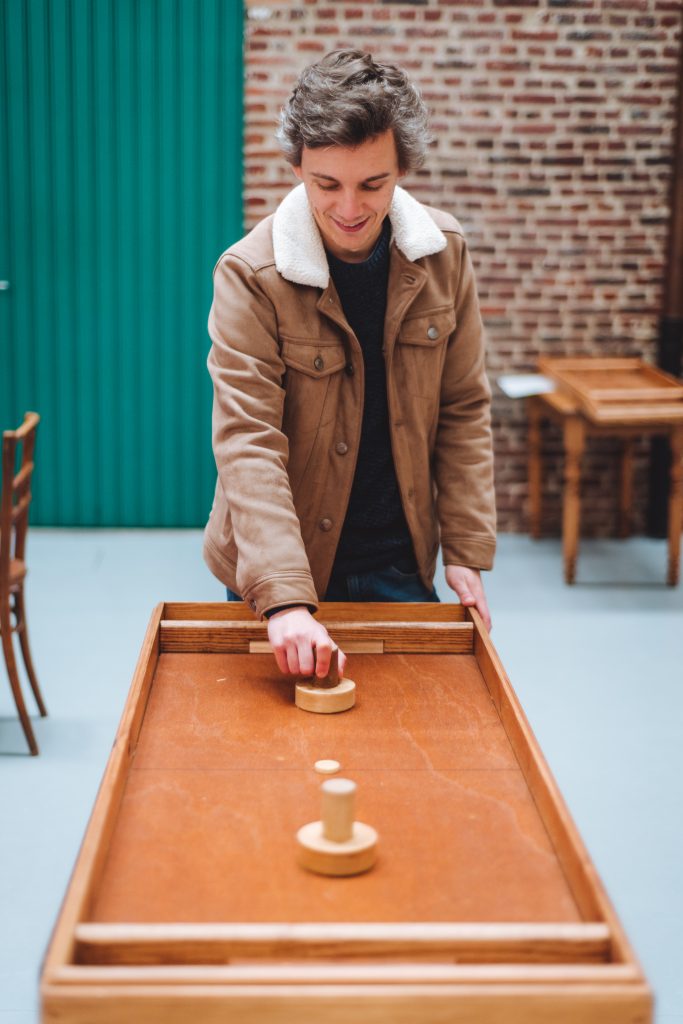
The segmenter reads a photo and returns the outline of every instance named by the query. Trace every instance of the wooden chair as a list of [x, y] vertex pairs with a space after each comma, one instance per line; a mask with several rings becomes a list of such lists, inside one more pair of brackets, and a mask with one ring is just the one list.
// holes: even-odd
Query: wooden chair
[[[38, 748], [22, 694], [14, 651], [12, 633], [17, 632], [29, 681], [41, 716], [47, 715], [31, 658], [26, 621], [23, 586], [26, 575], [25, 553], [29, 508], [31, 500], [31, 478], [34, 467], [33, 459], [37, 426], [41, 418], [35, 413], [27, 413], [21, 426], [15, 431], [3, 431], [2, 456], [2, 488], [0, 506], [0, 631], [4, 656], [10, 683], [21, 723], [32, 755], [38, 755]], [[20, 455], [17, 469], [17, 451]]]

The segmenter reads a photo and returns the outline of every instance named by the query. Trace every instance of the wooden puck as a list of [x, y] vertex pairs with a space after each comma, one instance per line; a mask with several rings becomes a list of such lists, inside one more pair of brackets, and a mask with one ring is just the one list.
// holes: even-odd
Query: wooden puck
[[361, 822], [354, 821], [354, 813], [356, 784], [350, 780], [339, 778], [328, 780], [322, 784], [322, 820], [309, 823], [300, 828], [297, 834], [299, 849], [299, 863], [309, 871], [330, 876], [349, 876], [367, 871], [374, 865], [376, 858], [377, 833], [373, 828]]
[[334, 687], [319, 687], [314, 684], [306, 682], [297, 683], [295, 689], [295, 702], [298, 707], [307, 711], [321, 714], [336, 713], [348, 710], [355, 705], [355, 683], [349, 679], [343, 679]]
[[371, 827], [361, 822], [353, 822], [352, 837], [341, 843], [329, 840], [324, 837], [323, 821], [316, 821], [303, 826], [297, 833], [297, 840], [299, 844], [299, 863], [309, 871], [320, 874], [339, 877], [360, 874], [372, 868], [376, 860], [377, 831]]

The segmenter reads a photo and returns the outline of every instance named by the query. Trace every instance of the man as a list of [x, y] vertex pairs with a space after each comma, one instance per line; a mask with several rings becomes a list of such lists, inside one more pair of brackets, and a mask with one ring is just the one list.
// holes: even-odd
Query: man
[[208, 362], [214, 385], [213, 442], [219, 478], [205, 538], [204, 556], [212, 572], [268, 622], [268, 634], [282, 672], [326, 675], [332, 644], [326, 630], [313, 616], [319, 600], [438, 600], [431, 584], [440, 541], [448, 583], [465, 605], [475, 605], [490, 624], [480, 571], [491, 567], [495, 545], [489, 388], [484, 369], [483, 333], [471, 263], [460, 226], [452, 216], [423, 206], [397, 185], [401, 177], [421, 164], [428, 140], [424, 104], [402, 70], [358, 51], [336, 51], [303, 72], [281, 116], [278, 139], [300, 182], [275, 212], [221, 257], [214, 271], [214, 300], [208, 325], [213, 343]]

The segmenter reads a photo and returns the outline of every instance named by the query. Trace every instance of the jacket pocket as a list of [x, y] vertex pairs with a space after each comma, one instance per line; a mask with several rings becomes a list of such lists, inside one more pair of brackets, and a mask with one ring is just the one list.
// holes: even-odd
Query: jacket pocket
[[301, 441], [312, 437], [337, 415], [338, 376], [346, 364], [346, 354], [341, 344], [328, 345], [324, 344], [282, 340], [281, 356], [286, 368], [283, 384], [285, 392], [283, 429], [290, 441], [291, 454], [302, 447]]
[[428, 313], [404, 321], [399, 332], [395, 352], [397, 374], [400, 387], [405, 388], [407, 392], [425, 398], [435, 398], [439, 393], [447, 343], [454, 330], [456, 323], [454, 311], [450, 309], [443, 311]]
[[322, 379], [344, 368], [346, 361], [345, 351], [341, 345], [330, 345], [286, 340], [282, 340], [281, 357], [288, 369], [296, 371], [316, 380]]

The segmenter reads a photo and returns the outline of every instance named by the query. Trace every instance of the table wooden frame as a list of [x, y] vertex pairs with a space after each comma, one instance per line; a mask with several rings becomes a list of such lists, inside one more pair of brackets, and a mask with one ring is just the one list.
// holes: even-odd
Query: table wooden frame
[[564, 482], [562, 502], [562, 530], [564, 577], [567, 584], [575, 583], [580, 531], [581, 492], [581, 462], [588, 436], [613, 437], [621, 439], [620, 474], [618, 516], [618, 536], [627, 538], [631, 531], [631, 511], [633, 496], [633, 452], [636, 438], [657, 435], [668, 437], [671, 448], [670, 490], [668, 512], [668, 544], [667, 585], [676, 586], [679, 579], [680, 541], [683, 524], [683, 410], [674, 420], [675, 409], [664, 410], [646, 406], [639, 411], [615, 406], [603, 420], [590, 412], [571, 394], [561, 390], [527, 398], [528, 434], [528, 470], [531, 537], [541, 537], [542, 491], [541, 425], [544, 420], [555, 422], [561, 430], [564, 450]]
[[335, 640], [349, 650], [473, 654], [582, 918], [576, 924], [492, 923], [288, 925], [210, 924], [121, 924], [88, 922], [88, 915], [102, 871], [160, 656], [168, 650], [245, 652], [263, 649], [267, 630], [241, 604], [215, 604], [160, 604], [152, 616], [104, 777], [45, 960], [41, 982], [42, 1020], [67, 1024], [106, 1024], [133, 1019], [137, 1024], [236, 1021], [252, 1024], [337, 1024], [352, 1020], [429, 1024], [446, 1021], [463, 1024], [647, 1024], [651, 1019], [651, 992], [478, 614], [457, 605], [322, 605], [319, 615]]

